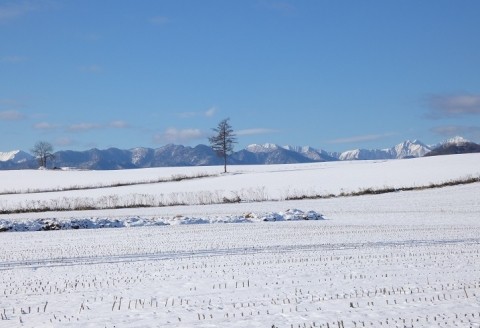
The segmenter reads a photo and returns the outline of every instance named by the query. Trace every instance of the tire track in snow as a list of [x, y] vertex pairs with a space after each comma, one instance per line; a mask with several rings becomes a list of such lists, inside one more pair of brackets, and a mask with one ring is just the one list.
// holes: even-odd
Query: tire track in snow
[[48, 259], [40, 259], [21, 261], [9, 261], [0, 263], [0, 270], [31, 269], [36, 269], [46, 267], [56, 267], [82, 265], [92, 265], [110, 263], [157, 261], [185, 258], [196, 258], [222, 256], [229, 255], [230, 256], [250, 254], [295, 252], [298, 251], [304, 252], [344, 250], [361, 248], [366, 249], [406, 247], [422, 247], [436, 245], [480, 244], [480, 238], [467, 238], [465, 239], [427, 240], [410, 240], [383, 242], [347, 243], [319, 244], [295, 245], [269, 246], [241, 248], [209, 249], [190, 251], [180, 251], [145, 254], [134, 254], [73, 257]]

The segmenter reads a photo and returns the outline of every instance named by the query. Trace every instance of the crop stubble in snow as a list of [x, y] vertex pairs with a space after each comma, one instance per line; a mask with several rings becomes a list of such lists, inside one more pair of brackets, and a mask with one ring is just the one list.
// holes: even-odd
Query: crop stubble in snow
[[[60, 219], [91, 217], [189, 217], [210, 218], [299, 208], [324, 214], [327, 220], [311, 221], [160, 226], [112, 229], [1, 233], [0, 238], [0, 327], [274, 327], [416, 327], [480, 327], [480, 224], [479, 182], [468, 185], [368, 196], [327, 199], [184, 206], [96, 211], [29, 213], [9, 215], [7, 220]], [[119, 188], [1, 196], [1, 206], [66, 197], [76, 199], [85, 195], [98, 199], [112, 193], [125, 195], [212, 191], [229, 193], [261, 189], [272, 201], [290, 193], [297, 195], [309, 190], [328, 194], [370, 188], [420, 186], [467, 177], [479, 177], [478, 154], [394, 161], [346, 162], [286, 166], [232, 167], [237, 173], [214, 178]], [[30, 187], [54, 188], [84, 183], [102, 183], [120, 181], [117, 172], [101, 173], [101, 182], [97, 172], [15, 172], [1, 172], [3, 190], [15, 190]], [[153, 176], [167, 176], [185, 172], [166, 169], [119, 171], [126, 182], [149, 179]]]
[[329, 221], [242, 224], [220, 224], [122, 229], [14, 233], [2, 234], [0, 301], [1, 327], [38, 327], [45, 326], [88, 327], [192, 327], [364, 327], [480, 327], [479, 227], [474, 225], [423, 225], [341, 224]]

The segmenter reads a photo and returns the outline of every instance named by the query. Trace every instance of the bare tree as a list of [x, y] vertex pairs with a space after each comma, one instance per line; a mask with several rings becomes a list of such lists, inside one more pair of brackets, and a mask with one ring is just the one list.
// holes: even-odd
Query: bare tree
[[227, 173], [227, 157], [232, 153], [234, 148], [234, 144], [237, 143], [235, 134], [232, 127], [229, 123], [229, 118], [223, 120], [218, 124], [217, 128], [212, 129], [216, 134], [208, 138], [211, 148], [216, 152], [218, 156], [224, 158], [224, 172]]
[[53, 151], [53, 147], [50, 143], [43, 141], [38, 141], [34, 146], [31, 151], [37, 159], [39, 166], [42, 167], [46, 168], [47, 166], [47, 160], [55, 158], [54, 157]]

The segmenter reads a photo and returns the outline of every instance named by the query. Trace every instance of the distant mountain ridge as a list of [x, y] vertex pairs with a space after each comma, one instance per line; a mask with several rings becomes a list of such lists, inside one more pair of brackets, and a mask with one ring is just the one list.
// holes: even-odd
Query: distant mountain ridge
[[432, 150], [432, 148], [428, 146], [417, 140], [411, 141], [408, 140], [391, 148], [385, 149], [376, 149], [372, 150], [360, 149], [346, 151], [340, 154], [339, 160], [364, 160], [387, 159], [397, 159], [417, 157], [421, 157]]
[[4, 152], [0, 152], [0, 160], [1, 162], [10, 161], [10, 160], [15, 162], [16, 163], [21, 163], [32, 159], [34, 157], [33, 156], [23, 151], [19, 150], [14, 150], [16, 151]]
[[[390, 148], [382, 149], [357, 149], [336, 153], [314, 148], [307, 146], [281, 146], [274, 144], [252, 144], [243, 149], [233, 153], [229, 158], [229, 163], [234, 165], [259, 164], [282, 164], [356, 160], [376, 160], [409, 158], [440, 154], [478, 151], [480, 146], [460, 137], [456, 137], [435, 145], [429, 146], [417, 140], [403, 142]], [[80, 169], [89, 169], [102, 170], [159, 167], [174, 166], [194, 166], [221, 165], [222, 161], [208, 145], [198, 145], [194, 147], [179, 145], [169, 144], [158, 148], [135, 148], [127, 150], [112, 148], [101, 150], [95, 148], [84, 151], [76, 151], [68, 150], [56, 152], [52, 166], [59, 167], [70, 167]], [[33, 169], [39, 167], [34, 157], [26, 152], [16, 151], [0, 153], [0, 169]]]
[[472, 142], [461, 137], [455, 137], [444, 142], [438, 145], [430, 152], [425, 155], [426, 156], [449, 155], [455, 154], [472, 153], [480, 153], [480, 145]]
[[33, 156], [23, 151], [19, 150], [13, 150], [15, 151], [4, 152], [0, 152], [0, 169], [23, 169], [36, 168], [37, 166], [35, 160]]

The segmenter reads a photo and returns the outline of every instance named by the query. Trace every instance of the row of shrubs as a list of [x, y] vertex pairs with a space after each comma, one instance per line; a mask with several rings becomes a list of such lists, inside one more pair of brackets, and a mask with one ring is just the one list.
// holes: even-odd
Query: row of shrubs
[[96, 198], [82, 197], [71, 198], [65, 197], [57, 199], [52, 199], [43, 201], [39, 200], [31, 200], [18, 205], [14, 208], [9, 208], [0, 204], [0, 214], [33, 213], [38, 212], [61, 211], [75, 211], [132, 208], [161, 207], [188, 205], [209, 205], [246, 202], [244, 203], [271, 201], [315, 199], [325, 199], [332, 198], [382, 194], [395, 192], [421, 190], [466, 184], [480, 182], [480, 177], [467, 177], [467, 178], [438, 183], [432, 183], [428, 185], [396, 188], [391, 187], [377, 188], [366, 188], [358, 191], [346, 192], [341, 192], [338, 194], [318, 194], [314, 192], [297, 191], [291, 192], [287, 192], [283, 197], [276, 199], [270, 197], [265, 187], [249, 188], [231, 192], [230, 196], [226, 196], [223, 190], [193, 192], [180, 192], [154, 195], [150, 194], [131, 194], [123, 196], [114, 195], [104, 196]]
[[285, 198], [287, 200], [317, 199], [322, 199], [344, 197], [348, 197], [368, 195], [375, 195], [395, 192], [406, 191], [415, 191], [453, 186], [473, 183], [480, 182], [480, 176], [476, 177], [470, 176], [465, 178], [456, 180], [452, 180], [444, 182], [438, 183], [430, 183], [430, 184], [421, 186], [403, 187], [393, 188], [395, 187], [371, 188], [365, 188], [358, 191], [346, 192], [342, 192], [338, 194], [330, 194], [324, 195], [319, 194], [311, 195], [292, 195]]
[[218, 174], [198, 173], [194, 175], [176, 174], [169, 177], [164, 177], [155, 179], [138, 181], [126, 182], [115, 182], [107, 184], [85, 185], [75, 185], [63, 187], [47, 188], [41, 188], [18, 190], [10, 190], [0, 191], [0, 195], [28, 194], [37, 193], [60, 192], [68, 191], [89, 190], [111, 188], [147, 184], [153, 184], [169, 182], [176, 182], [184, 180], [188, 180], [197, 179], [208, 177], [218, 176]]

